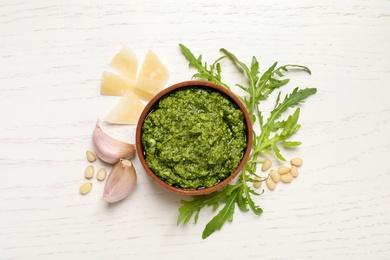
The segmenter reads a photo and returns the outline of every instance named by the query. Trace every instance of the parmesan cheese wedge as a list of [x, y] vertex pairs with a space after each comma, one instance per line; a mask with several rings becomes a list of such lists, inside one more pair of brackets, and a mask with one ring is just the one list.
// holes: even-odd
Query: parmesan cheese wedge
[[142, 102], [132, 90], [129, 90], [121, 97], [119, 101], [112, 109], [103, 120], [108, 123], [115, 124], [123, 124], [127, 125], [132, 124], [137, 124], [139, 117], [143, 110], [145, 106]]
[[156, 94], [162, 90], [165, 84], [166, 83], [162, 83], [162, 81], [148, 78], [139, 78], [133, 89], [134, 93], [140, 98], [146, 101], [150, 101]]
[[114, 56], [109, 65], [115, 70], [119, 72], [123, 77], [132, 81], [136, 81], [136, 76], [138, 68], [138, 62], [137, 57], [133, 50], [129, 47], [127, 46], [123, 46], [119, 52]]
[[161, 91], [168, 80], [169, 76], [169, 72], [163, 63], [159, 59], [153, 51], [149, 50], [146, 55], [143, 63], [139, 73], [137, 82], [134, 87], [134, 92], [142, 99], [148, 101], [152, 98], [159, 92]]
[[118, 75], [108, 71], [104, 71], [102, 75], [100, 90], [100, 94], [102, 95], [121, 96], [126, 92], [129, 90], [133, 89], [133, 88], [135, 84], [135, 80], [126, 79]]

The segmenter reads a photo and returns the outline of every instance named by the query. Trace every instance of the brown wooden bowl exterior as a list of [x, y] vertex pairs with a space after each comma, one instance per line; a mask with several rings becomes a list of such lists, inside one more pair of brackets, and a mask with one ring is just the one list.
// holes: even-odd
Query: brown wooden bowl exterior
[[[208, 194], [218, 190], [224, 187], [238, 175], [248, 159], [252, 148], [253, 134], [252, 124], [248, 113], [243, 103], [237, 98], [233, 92], [219, 85], [207, 81], [199, 80], [189, 80], [191, 81], [186, 81], [175, 84], [159, 92], [146, 106], [141, 114], [137, 125], [136, 134], [136, 149], [138, 157], [147, 174], [160, 185], [165, 188], [176, 193], [184, 195], [191, 195], [191, 196]], [[154, 173], [149, 167], [146, 162], [142, 142], [142, 127], [144, 120], [159, 100], [164, 96], [172, 92], [182, 88], [187, 88], [190, 87], [197, 87], [214, 90], [224, 94], [230, 98], [242, 111], [246, 120], [247, 132], [247, 147], [240, 164], [231, 175], [217, 184], [211, 187], [199, 189], [183, 189], [172, 186], [166, 183], [157, 176]]]

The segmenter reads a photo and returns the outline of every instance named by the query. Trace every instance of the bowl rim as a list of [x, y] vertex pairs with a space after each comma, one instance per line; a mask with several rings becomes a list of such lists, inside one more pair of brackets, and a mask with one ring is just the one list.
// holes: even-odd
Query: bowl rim
[[[136, 151], [140, 162], [148, 175], [161, 186], [173, 192], [184, 195], [189, 195], [191, 196], [208, 194], [221, 189], [231, 182], [241, 171], [248, 159], [252, 149], [253, 137], [253, 128], [249, 114], [245, 106], [237, 96], [230, 90], [215, 83], [203, 80], [188, 80], [190, 81], [185, 81], [174, 84], [164, 89], [155, 95], [148, 103], [143, 110], [139, 118], [136, 129]], [[200, 189], [183, 189], [169, 185], [159, 178], [149, 167], [146, 162], [144, 155], [142, 141], [142, 128], [144, 120], [158, 101], [166, 95], [177, 90], [192, 87], [197, 87], [214, 90], [223, 94], [229, 98], [232, 102], [236, 104], [243, 113], [246, 122], [247, 132], [247, 147], [240, 163], [232, 174], [214, 186]]]

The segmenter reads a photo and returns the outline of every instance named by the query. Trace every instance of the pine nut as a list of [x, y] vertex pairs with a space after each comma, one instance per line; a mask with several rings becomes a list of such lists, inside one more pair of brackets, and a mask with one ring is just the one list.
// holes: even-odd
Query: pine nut
[[88, 193], [89, 193], [92, 188], [92, 184], [91, 182], [87, 182], [83, 184], [82, 184], [79, 189], [80, 194], [84, 195]]
[[281, 181], [285, 183], [289, 183], [293, 180], [293, 176], [290, 174], [283, 174], [285, 175], [281, 175]]
[[290, 164], [298, 167], [302, 165], [303, 161], [301, 158], [297, 157], [292, 159], [291, 159], [290, 163], [292, 163]]
[[87, 150], [86, 155], [88, 161], [90, 162], [94, 162], [97, 158], [94, 152], [93, 152], [89, 150]]
[[266, 181], [265, 181], [268, 188], [268, 189], [273, 190], [276, 188], [276, 184], [271, 178], [267, 178]]
[[270, 175], [270, 176], [275, 183], [279, 182], [280, 180], [280, 173], [279, 175], [278, 171], [274, 170], [271, 170]]
[[255, 181], [259, 181], [257, 182], [253, 182], [253, 187], [256, 188], [256, 189], [261, 187], [262, 181], [261, 183], [261, 178], [256, 176], [254, 179]]
[[291, 168], [290, 174], [294, 177], [294, 178], [298, 176], [299, 173], [297, 167], [293, 165]]
[[85, 178], [90, 179], [93, 177], [94, 173], [94, 167], [91, 165], [89, 165], [85, 170], [84, 174]]
[[286, 174], [290, 172], [290, 168], [286, 166], [280, 166], [278, 169], [279, 174], [281, 175]]
[[96, 176], [99, 181], [102, 181], [106, 178], [107, 172], [105, 168], [100, 168], [98, 171]]
[[272, 165], [272, 161], [268, 159], [267, 159], [263, 162], [262, 167], [262, 171], [265, 171], [269, 169]]

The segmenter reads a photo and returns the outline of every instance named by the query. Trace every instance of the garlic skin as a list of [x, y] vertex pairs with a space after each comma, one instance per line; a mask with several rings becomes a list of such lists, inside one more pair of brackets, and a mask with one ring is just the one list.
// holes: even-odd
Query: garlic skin
[[97, 122], [95, 128], [93, 132], [93, 142], [94, 150], [97, 156], [103, 161], [110, 164], [115, 164], [121, 160], [119, 159], [129, 159], [135, 156], [135, 145], [120, 141], [111, 137], [102, 131], [101, 127], [99, 126], [99, 122]]
[[112, 169], [109, 175], [105, 184], [103, 195], [102, 199], [109, 203], [114, 203], [119, 201], [129, 196], [133, 189], [135, 185], [137, 177], [134, 167], [130, 161], [126, 160], [120, 160]]

